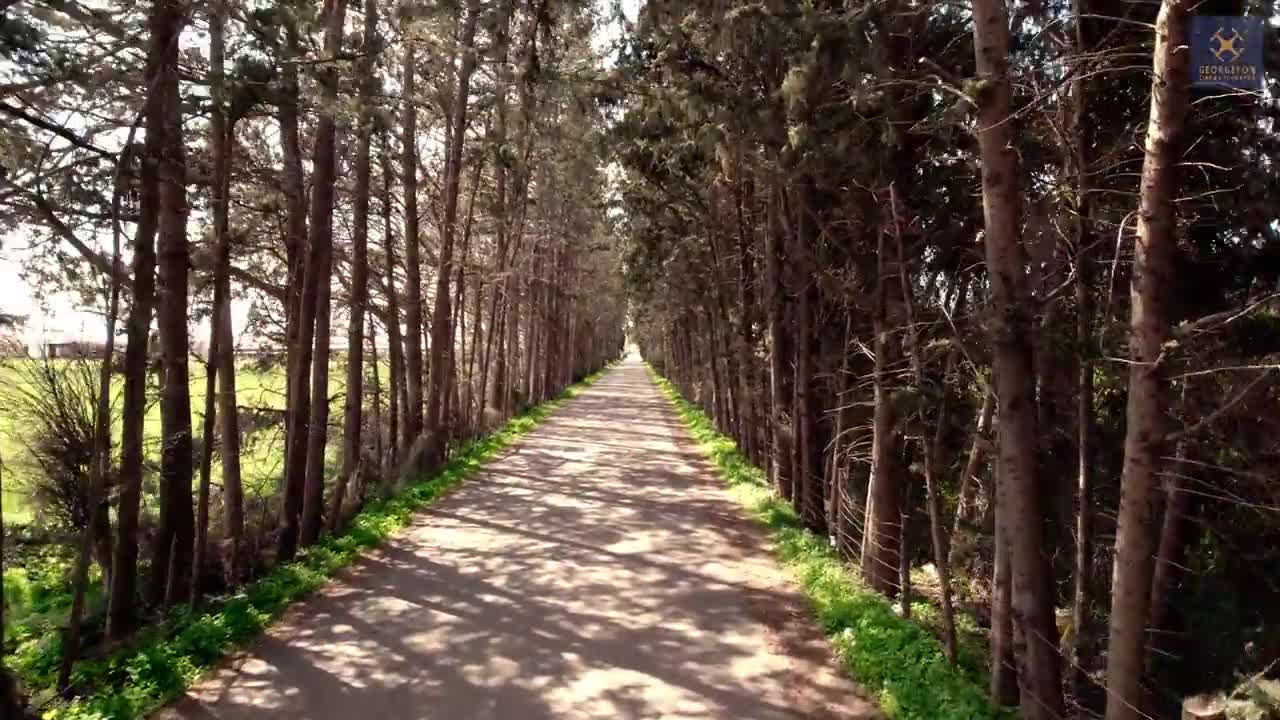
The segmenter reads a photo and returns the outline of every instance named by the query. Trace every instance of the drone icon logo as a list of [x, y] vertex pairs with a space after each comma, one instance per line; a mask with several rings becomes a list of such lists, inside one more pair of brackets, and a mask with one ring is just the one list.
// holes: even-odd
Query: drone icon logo
[[1264, 19], [1259, 16], [1207, 16], [1193, 15], [1191, 19], [1190, 48], [1192, 59], [1192, 84], [1197, 87], [1208, 88], [1230, 87], [1254, 91], [1259, 90], [1263, 79], [1263, 55]]
[[[1224, 28], [1219, 27], [1211, 39], [1216, 43], [1216, 47], [1211, 47], [1211, 51], [1220, 62], [1235, 63], [1245, 52], [1244, 43], [1245, 37], [1236, 28], [1232, 28], [1230, 37], [1224, 37]], [[1230, 60], [1225, 59], [1226, 55], [1230, 55]]]

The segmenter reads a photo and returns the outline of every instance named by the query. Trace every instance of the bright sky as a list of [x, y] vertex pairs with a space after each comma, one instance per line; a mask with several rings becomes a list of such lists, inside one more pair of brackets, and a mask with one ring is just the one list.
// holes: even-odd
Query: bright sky
[[[77, 298], [61, 294], [37, 298], [37, 290], [23, 278], [22, 265], [31, 252], [25, 233], [10, 232], [0, 236], [0, 312], [28, 316], [25, 342], [33, 352], [42, 342], [101, 341], [105, 332], [101, 308], [89, 309], [80, 306]], [[610, 23], [597, 28], [597, 46], [602, 48], [615, 41], [621, 35], [621, 28], [616, 24]], [[621, 7], [629, 20], [634, 21], [643, 0], [620, 0]], [[243, 327], [248, 309], [233, 303], [233, 325], [238, 330]], [[598, 5], [607, 16], [614, 0], [597, 0]], [[196, 328], [196, 338], [207, 334], [207, 328]]]

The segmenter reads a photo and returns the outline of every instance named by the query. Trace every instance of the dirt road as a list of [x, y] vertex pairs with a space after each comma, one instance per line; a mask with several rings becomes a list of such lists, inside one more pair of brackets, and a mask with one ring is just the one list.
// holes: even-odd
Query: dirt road
[[702, 718], [749, 719], [876, 717], [874, 709], [839, 672], [803, 603], [769, 555], [763, 533], [741, 516], [638, 361], [630, 359], [476, 476], [424, 514], [386, 547], [292, 610], [246, 653], [233, 659], [159, 716], [170, 719], [487, 720]]

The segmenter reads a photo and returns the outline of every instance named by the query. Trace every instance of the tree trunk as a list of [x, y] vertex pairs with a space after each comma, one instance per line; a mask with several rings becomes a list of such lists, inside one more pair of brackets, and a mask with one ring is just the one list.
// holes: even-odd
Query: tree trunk
[[844, 559], [847, 546], [846, 540], [852, 527], [845, 520], [847, 513], [844, 500], [847, 489], [842, 458], [847, 453], [845, 436], [849, 411], [844, 400], [850, 392], [850, 360], [848, 348], [853, 338], [853, 313], [845, 312], [845, 324], [837, 354], [839, 365], [834, 377], [833, 390], [835, 423], [831, 451], [827, 460], [829, 468], [828, 479], [827, 524], [838, 554]]
[[772, 484], [784, 499], [790, 500], [793, 495], [791, 464], [791, 438], [786, 417], [791, 407], [789, 373], [786, 366], [790, 353], [790, 333], [785, 322], [786, 292], [782, 278], [783, 251], [785, 244], [784, 230], [779, 216], [782, 211], [781, 178], [776, 172], [768, 208], [765, 250], [765, 290], [770, 350], [770, 388], [772, 416], [770, 420]]
[[219, 341], [216, 314], [211, 317], [211, 325], [206, 374], [202, 429], [202, 440], [203, 450], [200, 461], [199, 473], [200, 477], [196, 503], [196, 527], [190, 599], [193, 608], [199, 604], [203, 590], [202, 582], [208, 557], [208, 535], [210, 516], [211, 472], [217, 420], [216, 399], [217, 365], [212, 361]]
[[541, 312], [542, 294], [539, 289], [540, 273], [542, 262], [542, 254], [536, 242], [531, 249], [531, 271], [525, 280], [525, 293], [528, 298], [527, 322], [525, 335], [524, 360], [522, 366], [522, 388], [525, 404], [532, 404], [535, 387], [535, 367], [540, 329], [537, 319]]
[[952, 543], [949, 554], [949, 562], [955, 564], [956, 538], [960, 536], [965, 523], [969, 521], [970, 507], [979, 482], [978, 477], [983, 473], [986, 454], [991, 443], [990, 430], [994, 418], [995, 402], [995, 394], [988, 388], [984, 388], [983, 406], [979, 412], [969, 453], [961, 476], [952, 534]]
[[[1146, 655], [1146, 666], [1149, 673], [1155, 650], [1159, 650], [1168, 613], [1177, 570], [1183, 567], [1184, 533], [1192, 495], [1185, 490], [1186, 477], [1184, 467], [1189, 444], [1185, 435], [1177, 439], [1172, 465], [1164, 472], [1163, 489], [1164, 507], [1152, 578], [1148, 625], [1150, 629], [1148, 636], [1149, 649]], [[1185, 417], [1187, 384], [1190, 379], [1182, 379], [1178, 414]]]
[[[937, 452], [937, 445], [926, 429], [928, 424], [923, 401], [917, 417], [920, 426], [923, 473], [925, 480], [932, 547], [939, 580], [944, 653], [951, 663], [955, 664], [957, 651], [954, 615], [952, 606], [949, 568], [941, 516], [939, 493], [936, 484], [934, 460]], [[921, 344], [915, 319], [913, 293], [909, 282], [896, 189], [890, 185], [890, 196], [900, 284], [907, 328], [907, 342], [912, 370], [922, 399], [928, 394], [921, 356]], [[940, 434], [945, 423], [945, 381], [937, 421], [937, 429]]]
[[[314, 543], [320, 535], [323, 514], [324, 466], [329, 414], [328, 381], [330, 337], [330, 309], [334, 190], [336, 175], [336, 110], [338, 79], [336, 67], [329, 64], [320, 71], [319, 79], [322, 95], [322, 109], [316, 131], [310, 216], [310, 251], [307, 268], [308, 284], [315, 288], [314, 364], [312, 369], [311, 408], [308, 432], [306, 472], [300, 542], [304, 546]], [[325, 19], [324, 55], [335, 59], [341, 50], [347, 0], [331, 0], [330, 13]]]
[[[762, 464], [758, 417], [760, 416], [757, 397], [758, 364], [756, 360], [755, 311], [753, 282], [755, 270], [744, 213], [744, 180], [739, 176], [734, 179], [734, 197], [739, 263], [737, 280], [738, 296], [742, 317], [739, 325], [743, 371], [740, 385], [742, 396], [744, 450], [748, 458], [755, 464]], [[736, 168], [739, 175], [743, 172], [741, 158]]]
[[417, 193], [417, 142], [416, 79], [417, 67], [411, 16], [407, 11], [401, 22], [401, 34], [405, 38], [402, 71], [403, 119], [403, 157], [402, 164], [404, 202], [403, 214], [406, 276], [404, 349], [406, 380], [403, 437], [400, 444], [406, 450], [411, 447], [423, 428], [423, 305]]
[[[1073, 641], [1067, 651], [1071, 662], [1069, 684], [1072, 695], [1078, 699], [1087, 677], [1085, 671], [1092, 647], [1089, 621], [1092, 599], [1090, 595], [1093, 547], [1093, 506], [1094, 370], [1091, 247], [1094, 236], [1091, 189], [1093, 122], [1089, 115], [1091, 85], [1079, 70], [1072, 83], [1073, 168], [1075, 172], [1077, 201], [1075, 294], [1077, 307], [1076, 342], [1080, 354], [1076, 385], [1077, 443], [1076, 541], [1073, 568], [1072, 611]], [[1090, 13], [1089, 0], [1074, 0], [1075, 28], [1075, 49], [1080, 63], [1092, 47], [1086, 32], [1086, 14]]]
[[[371, 328], [368, 338], [370, 361], [370, 366], [373, 384], [373, 417], [372, 426], [375, 430], [374, 435], [374, 457], [379, 461], [386, 456], [384, 442], [381, 430], [383, 426], [383, 386], [380, 374], [380, 359], [377, 346], [376, 316], [372, 307], [367, 307], [367, 326]], [[358, 505], [362, 505], [367, 496], [369, 473], [362, 472], [360, 476], [359, 493], [357, 497]]]
[[388, 350], [390, 369], [390, 387], [388, 409], [388, 440], [390, 465], [394, 466], [399, 461], [400, 435], [400, 420], [407, 404], [404, 349], [401, 331], [399, 302], [395, 279], [396, 271], [395, 239], [391, 221], [391, 167], [389, 150], [386, 135], [383, 135], [382, 169], [383, 173], [382, 211], [383, 215], [385, 268], [385, 290], [387, 306], [387, 322]]
[[164, 70], [154, 91], [161, 94], [165, 129], [158, 170], [159, 188], [159, 292], [158, 325], [162, 356], [163, 377], [160, 400], [162, 432], [160, 479], [160, 519], [151, 571], [150, 596], [152, 602], [182, 603], [190, 591], [190, 559], [193, 551], [194, 525], [192, 488], [193, 454], [189, 375], [188, 370], [189, 348], [187, 325], [189, 248], [187, 236], [186, 165], [182, 132], [178, 74], [178, 38], [186, 19], [182, 8], [167, 3], [156, 13], [163, 16], [164, 31], [156, 23], [156, 33], [165, 34], [166, 50]]
[[1168, 290], [1172, 281], [1176, 220], [1174, 201], [1180, 137], [1185, 123], [1189, 91], [1189, 54], [1186, 49], [1189, 17], [1189, 0], [1163, 0], [1156, 22], [1150, 113], [1146, 136], [1135, 249], [1131, 279], [1130, 348], [1131, 357], [1121, 494], [1117, 525], [1108, 652], [1106, 720], [1135, 720], [1141, 716], [1142, 686], [1154, 551], [1150, 528], [1165, 431], [1166, 383], [1160, 361], [1169, 332]]
[[905, 494], [901, 485], [905, 474], [901, 464], [902, 450], [896, 430], [897, 419], [889, 386], [889, 374], [897, 359], [897, 350], [888, 320], [890, 300], [888, 293], [889, 282], [896, 266], [884, 245], [885, 233], [880, 231], [877, 238], [876, 296], [873, 313], [874, 353], [873, 392], [872, 464], [866, 503], [861, 564], [862, 575], [870, 586], [888, 596], [899, 590], [896, 576], [902, 550], [899, 545]]
[[[495, 139], [494, 146], [495, 196], [493, 212], [496, 222], [496, 274], [490, 306], [490, 322], [482, 367], [482, 377], [488, 373], [490, 351], [496, 334], [497, 348], [493, 356], [493, 378], [492, 405], [502, 415], [506, 415], [508, 398], [507, 385], [509, 376], [505, 329], [503, 321], [509, 301], [510, 285], [506, 267], [511, 225], [508, 201], [508, 162], [503, 153], [507, 138], [508, 95], [512, 74], [509, 57], [511, 23], [514, 15], [514, 0], [502, 0], [499, 4], [499, 17], [494, 29], [495, 60], [497, 64], [495, 95]], [[486, 398], [482, 395], [479, 414], [483, 423]]]
[[168, 3], [157, 3], [153, 8], [150, 24], [152, 33], [147, 61], [146, 80], [148, 88], [144, 111], [147, 132], [144, 139], [144, 155], [140, 163], [140, 217], [133, 241], [133, 302], [126, 332], [127, 343], [124, 364], [124, 392], [122, 418], [120, 472], [116, 546], [111, 579], [107, 626], [107, 637], [115, 642], [127, 638], [135, 628], [137, 620], [137, 579], [138, 537], [144, 459], [143, 450], [150, 329], [155, 298], [155, 276], [156, 260], [154, 242], [158, 224], [159, 202], [157, 166], [165, 131], [162, 95], [159, 88], [170, 57], [169, 44], [176, 44], [174, 9]]
[[338, 532], [343, 516], [343, 507], [348, 484], [361, 466], [364, 353], [364, 324], [368, 299], [368, 264], [367, 251], [371, 182], [371, 141], [374, 121], [373, 92], [373, 56], [382, 47], [377, 38], [377, 0], [365, 0], [363, 37], [364, 55], [360, 62], [360, 109], [355, 169], [355, 186], [353, 199], [351, 267], [346, 389], [343, 432], [343, 463], [334, 491], [329, 526], [331, 532]]
[[[130, 155], [127, 149], [118, 160], [112, 204], [113, 240], [109, 293], [106, 311], [105, 343], [101, 362], [95, 407], [93, 445], [87, 501], [89, 521], [82, 531], [72, 583], [73, 598], [62, 648], [62, 657], [57, 683], [58, 688], [67, 688], [80, 647], [80, 635], [88, 584], [89, 568], [95, 545], [104, 529], [99, 524], [104, 518], [107, 523], [105, 530], [108, 544], [110, 540], [109, 508], [106, 496], [106, 480], [111, 461], [111, 371], [114, 360], [115, 337], [121, 291], [121, 234], [119, 222], [120, 198], [123, 187], [121, 167]], [[0, 659], [0, 717], [17, 717], [14, 708], [18, 705], [17, 688]], [[0, 570], [0, 636], [4, 630], [3, 606], [6, 598], [3, 591], [3, 572]], [[0, 506], [0, 558], [3, 558], [3, 508]], [[103, 584], [110, 586], [110, 571], [104, 567]], [[135, 125], [130, 131], [125, 147], [132, 146]], [[108, 545], [107, 558], [109, 563], [110, 554]], [[0, 484], [0, 497], [4, 490]]]
[[793, 476], [797, 484], [798, 508], [803, 525], [820, 537], [825, 537], [827, 533], [823, 504], [824, 498], [822, 453], [825, 445], [819, 438], [821, 411], [816, 397], [815, 380], [817, 373], [817, 318], [819, 302], [817, 279], [820, 269], [816, 261], [817, 244], [821, 241], [811, 200], [814, 192], [810, 179], [802, 180], [802, 186], [794, 257], [792, 261], [796, 271], [797, 308], [794, 421], [797, 464]]
[[307, 235], [307, 213], [298, 124], [298, 99], [297, 58], [300, 54], [296, 27], [291, 22], [286, 27], [288, 62], [284, 63], [282, 96], [278, 113], [282, 139], [287, 220], [286, 248], [289, 259], [289, 294], [287, 312], [287, 335], [288, 345], [286, 407], [286, 457], [281, 528], [277, 555], [280, 560], [291, 560], [296, 550], [305, 483], [307, 425], [310, 412], [310, 394], [307, 382], [311, 366], [313, 319], [303, 322], [303, 306], [309, 306], [313, 314], [313, 291], [306, 286], [305, 262], [309, 254]]
[[1037, 431], [1030, 314], [1031, 300], [1027, 289], [1024, 253], [1017, 224], [1019, 198], [1017, 164], [1010, 123], [1009, 34], [1005, 0], [975, 0], [973, 7], [976, 63], [985, 85], [979, 96], [978, 123], [982, 173], [986, 260], [991, 286], [993, 313], [993, 353], [1000, 420], [999, 501], [1011, 550], [1012, 610], [1027, 647], [1017, 654], [1022, 713], [1027, 720], [1056, 720], [1064, 714], [1050, 561], [1044, 550], [1044, 508], [1037, 480]]
[[[483, 399], [486, 395], [487, 372], [482, 368], [479, 388], [476, 384], [476, 365], [479, 354], [479, 347], [483, 333], [482, 310], [484, 290], [484, 277], [478, 271], [472, 293], [472, 316], [473, 320], [471, 338], [468, 344], [466, 376], [468, 389], [464, 405], [463, 427], [466, 437], [473, 437], [478, 434], [475, 429], [479, 418], [473, 416], [473, 408], [482, 412]], [[469, 260], [470, 265], [478, 269], [480, 265], [478, 257], [473, 261]], [[477, 400], [480, 407], [476, 408]]]
[[[1012, 597], [1011, 551], [1005, 526], [1005, 511], [997, 498], [994, 506], [995, 530], [993, 534], [994, 554], [991, 607], [990, 674], [990, 696], [1000, 706], [1013, 706], [1019, 703], [1019, 691], [1013, 644], [1014, 645]], [[996, 485], [1000, 484], [1001, 467], [996, 467]]]
[[[463, 437], [469, 432], [470, 424], [471, 402], [474, 389], [472, 373], [476, 341], [480, 324], [479, 303], [480, 281], [476, 283], [471, 342], [467, 342], [465, 305], [466, 299], [466, 281], [471, 263], [471, 240], [476, 208], [476, 201], [483, 168], [483, 158], [481, 154], [472, 170], [466, 218], [464, 222], [461, 252], [461, 261], [458, 266], [455, 300], [454, 304], [458, 317], [457, 328], [461, 349], [457, 352], [467, 359], [466, 375], [468, 387], [464, 404], [460, 394], [455, 399], [453, 413], [445, 412], [445, 418], [455, 417], [461, 420], [461, 426], [454, 429], [452, 437]], [[451, 362], [451, 380], [455, 394], [460, 393], [460, 377], [455, 357]]]
[[430, 365], [431, 370], [424, 431], [428, 436], [427, 468], [435, 469], [443, 459], [442, 410], [447, 383], [447, 374], [438, 370], [446, 368], [453, 355], [451, 344], [453, 329], [449, 284], [453, 268], [453, 249], [457, 223], [459, 188], [466, 129], [471, 77], [477, 65], [475, 37], [479, 13], [479, 0], [468, 0], [461, 36], [462, 54], [451, 118], [452, 131], [446, 159], [440, 256], [431, 332]]
[[[211, 118], [211, 129], [214, 144], [216, 197], [214, 207], [214, 229], [217, 248], [214, 308], [210, 321], [211, 331], [210, 358], [218, 382], [217, 411], [210, 416], [217, 419], [222, 443], [221, 450], [224, 532], [231, 544], [228, 570], [232, 583], [240, 579], [243, 565], [244, 511], [240, 456], [240, 436], [237, 400], [234, 338], [231, 323], [229, 207], [230, 197], [230, 180], [233, 164], [235, 118], [227, 119], [223, 69], [223, 40], [226, 6], [222, 0], [217, 0], [210, 24], [212, 94], [215, 108]], [[193, 585], [193, 596], [199, 589]]]

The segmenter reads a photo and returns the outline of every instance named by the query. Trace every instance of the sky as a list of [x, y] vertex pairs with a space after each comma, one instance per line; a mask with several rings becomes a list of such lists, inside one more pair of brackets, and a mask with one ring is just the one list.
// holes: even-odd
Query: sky
[[[24, 341], [33, 355], [43, 343], [83, 341], [88, 342], [102, 342], [105, 334], [101, 308], [93, 309], [82, 307], [77, 298], [64, 294], [56, 294], [39, 298], [38, 291], [23, 278], [23, 262], [32, 251], [25, 233], [10, 231], [0, 236], [0, 312], [28, 317]], [[612, 22], [597, 29], [597, 47], [605, 48], [619, 37], [622, 28]], [[233, 302], [233, 326], [238, 331], [246, 323], [248, 306]], [[643, 0], [621, 0], [620, 4], [628, 19], [634, 21]], [[613, 0], [596, 0], [599, 8], [607, 14]], [[208, 327], [195, 327], [194, 337], [207, 337]], [[74, 118], [68, 120], [68, 126], [74, 127], [76, 123]]]

